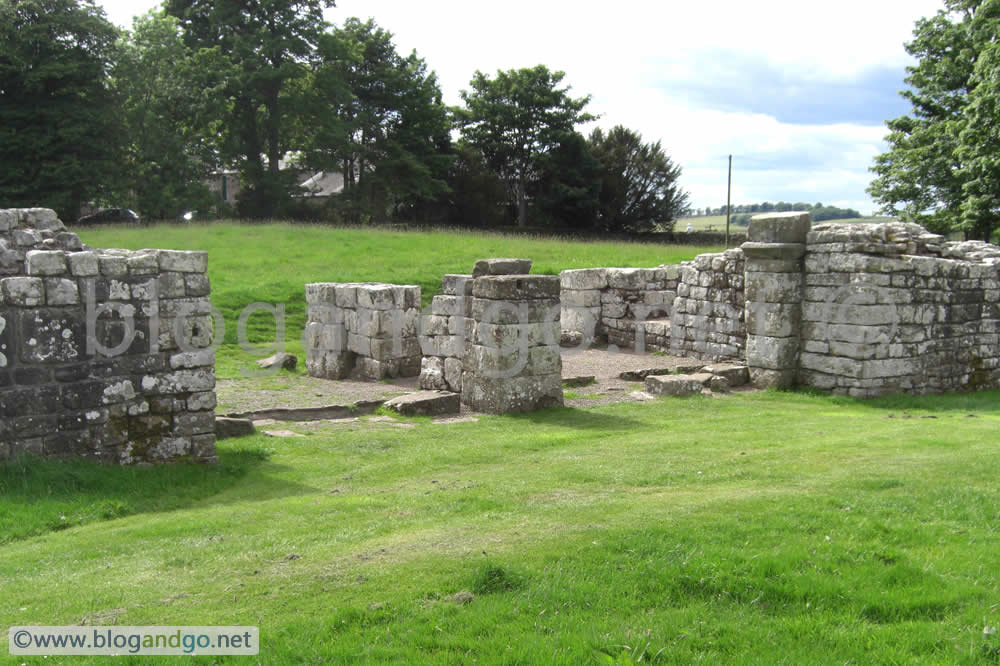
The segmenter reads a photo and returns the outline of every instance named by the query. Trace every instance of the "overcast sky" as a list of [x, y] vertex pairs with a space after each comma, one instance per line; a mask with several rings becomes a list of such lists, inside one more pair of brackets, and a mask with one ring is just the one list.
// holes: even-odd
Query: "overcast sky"
[[[885, 120], [909, 111], [899, 94], [909, 59], [903, 48], [917, 19], [943, 8], [942, 0], [841, 0], [835, 4], [786, 0], [647, 1], [513, 0], [498, 4], [451, 0], [339, 0], [326, 17], [335, 24], [350, 16], [370, 18], [395, 35], [398, 51], [416, 50], [438, 74], [447, 103], [457, 104], [476, 68], [485, 72], [543, 64], [564, 71], [573, 96], [592, 95], [589, 111], [602, 116], [597, 124], [607, 127], [621, 124], [640, 132], [647, 141], [658, 140], [683, 170], [682, 182], [696, 208], [725, 204], [727, 154], [733, 154], [733, 204], [769, 201], [805, 201], [852, 207], [868, 214], [874, 207], [866, 192], [873, 156], [884, 150]], [[128, 28], [132, 15], [160, 5], [157, 0], [99, 0], [113, 22]]]

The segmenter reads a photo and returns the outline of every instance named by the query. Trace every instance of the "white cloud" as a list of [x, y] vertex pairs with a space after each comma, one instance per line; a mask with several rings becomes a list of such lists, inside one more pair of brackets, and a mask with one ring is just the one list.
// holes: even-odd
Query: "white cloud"
[[[335, 23], [349, 16], [370, 17], [395, 34], [400, 51], [417, 50], [438, 73], [447, 102], [455, 104], [476, 69], [487, 72], [542, 63], [565, 72], [575, 95], [592, 94], [591, 111], [603, 114], [600, 125], [622, 124], [640, 131], [647, 140], [658, 140], [685, 170], [684, 181], [696, 206], [725, 202], [725, 155], [735, 154], [734, 203], [782, 199], [778, 192], [802, 192], [796, 199], [853, 202], [853, 207], [872, 209], [864, 189], [870, 179], [867, 169], [873, 156], [883, 149], [884, 128], [845, 124], [807, 125], [784, 123], [769, 115], [701, 108], [692, 100], [672, 98], [659, 87], [666, 80], [705, 80], [724, 88], [740, 67], [739, 56], [772, 64], [803, 81], [850, 81], [877, 66], [902, 68], [909, 60], [902, 44], [911, 37], [914, 21], [943, 7], [941, 0], [844, 0], [834, 4], [787, 0], [700, 2], [622, 0], [612, 3], [589, 0], [509, 0], [503, 4], [447, 0], [416, 3], [411, 0], [340, 0], [327, 17]], [[148, 1], [103, 0], [112, 20], [128, 25], [130, 16], [156, 5]], [[705, 64], [705, 53], [727, 49], [737, 61]], [[741, 164], [765, 162], [776, 165], [764, 170], [748, 171]]]

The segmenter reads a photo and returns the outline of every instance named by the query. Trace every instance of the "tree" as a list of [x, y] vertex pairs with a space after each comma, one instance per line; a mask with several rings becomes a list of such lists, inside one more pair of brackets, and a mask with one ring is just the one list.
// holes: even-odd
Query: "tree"
[[643, 142], [641, 135], [619, 125], [606, 133], [596, 128], [589, 139], [594, 156], [603, 164], [598, 222], [599, 228], [610, 231], [645, 232], [658, 228], [666, 230], [672, 229], [674, 220], [690, 212], [689, 195], [681, 189], [678, 182], [682, 170], [665, 154], [659, 141], [651, 144]]
[[460, 94], [467, 108], [458, 111], [464, 139], [483, 153], [488, 165], [506, 182], [509, 201], [516, 205], [518, 226], [527, 225], [528, 188], [538, 179], [537, 158], [553, 148], [574, 131], [575, 125], [595, 119], [583, 111], [591, 97], [572, 98], [568, 95], [569, 87], [559, 87], [566, 73], [560, 71], [552, 72], [544, 65], [532, 68], [498, 71], [494, 79], [478, 70], [470, 83], [472, 91], [464, 90]]
[[125, 167], [118, 198], [140, 211], [144, 217], [154, 219], [175, 218], [183, 212], [196, 209], [204, 211], [212, 206], [212, 198], [203, 180], [217, 163], [212, 138], [218, 131], [217, 119], [223, 113], [204, 78], [213, 65], [197, 57], [184, 45], [176, 17], [151, 12], [135, 19], [132, 31], [122, 43], [118, 61], [113, 70], [113, 84], [121, 101], [121, 114], [128, 142], [124, 158]]
[[596, 227], [600, 203], [603, 167], [593, 153], [586, 139], [580, 133], [574, 132], [565, 136], [559, 144], [540, 156], [536, 161], [538, 180], [531, 192], [533, 201], [538, 211], [550, 222], [564, 228], [591, 230]]
[[379, 219], [390, 213], [434, 199], [447, 191], [447, 172], [452, 159], [450, 148], [451, 121], [435, 74], [428, 71], [425, 61], [414, 52], [404, 58], [398, 54], [392, 41], [392, 34], [380, 28], [371, 20], [365, 22], [352, 18], [321, 39], [319, 47], [320, 62], [312, 80], [309, 105], [313, 121], [306, 130], [307, 163], [318, 169], [339, 170], [344, 174], [343, 200], [352, 206], [355, 219]]
[[[907, 83], [910, 89], [900, 92], [912, 105], [911, 113], [887, 122], [889, 151], [876, 157], [872, 170], [877, 176], [867, 190], [880, 205], [882, 212], [918, 222], [934, 230], [945, 232], [955, 228], [978, 234], [969, 224], [974, 217], [963, 217], [962, 206], [972, 172], [964, 168], [959, 156], [962, 133], [967, 123], [966, 112], [976, 84], [973, 77], [979, 55], [996, 33], [995, 17], [998, 3], [994, 0], [945, 0], [946, 8], [932, 17], [917, 20], [913, 41], [906, 45], [906, 50], [918, 60], [917, 65], [908, 67]], [[976, 134], [965, 134], [970, 141]], [[983, 28], [992, 23], [992, 30]]]
[[91, 0], [0, 0], [0, 200], [7, 206], [46, 206], [57, 210], [63, 218], [75, 220], [84, 201], [100, 197], [119, 170], [117, 103], [107, 85], [107, 75], [114, 58], [118, 32]]
[[220, 155], [223, 159], [235, 161], [239, 166], [245, 185], [240, 202], [241, 213], [253, 217], [272, 217], [280, 213], [295, 186], [293, 175], [280, 170], [285, 153], [297, 147], [292, 131], [300, 105], [295, 97], [302, 89], [295, 84], [307, 74], [319, 40], [327, 26], [322, 9], [334, 6], [333, 0], [165, 0], [166, 11], [179, 19], [186, 43], [197, 52], [216, 50], [222, 57], [217, 75], [218, 88], [228, 105], [221, 123]]

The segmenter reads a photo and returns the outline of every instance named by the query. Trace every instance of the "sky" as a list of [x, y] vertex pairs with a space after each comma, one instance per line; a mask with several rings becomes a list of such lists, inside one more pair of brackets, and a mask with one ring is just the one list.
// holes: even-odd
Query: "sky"
[[[417, 52], [438, 75], [446, 103], [458, 105], [476, 69], [488, 73], [540, 64], [563, 71], [572, 96], [592, 96], [588, 111], [601, 117], [582, 131], [621, 124], [642, 134], [645, 141], [660, 141], [667, 154], [682, 167], [681, 185], [689, 192], [692, 208], [721, 207], [726, 201], [728, 155], [733, 155], [732, 204], [769, 201], [818, 202], [872, 212], [876, 206], [866, 192], [874, 156], [886, 150], [884, 121], [907, 113], [910, 107], [899, 95], [910, 59], [902, 45], [911, 38], [915, 20], [943, 9], [943, 0], [844, 0], [834, 3], [770, 0], [661, 1], [509, 0], [503, 3], [483, 3], [466, 0], [339, 0], [326, 19], [338, 24], [348, 17], [371, 18], [393, 34], [400, 53]], [[157, 0], [98, 0], [113, 22], [128, 28], [133, 15], [160, 5]]]

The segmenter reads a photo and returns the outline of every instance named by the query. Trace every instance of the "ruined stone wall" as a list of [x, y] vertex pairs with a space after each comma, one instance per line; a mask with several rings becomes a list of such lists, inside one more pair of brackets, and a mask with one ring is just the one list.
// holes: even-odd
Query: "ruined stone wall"
[[422, 315], [420, 323], [419, 338], [423, 356], [420, 374], [420, 387], [429, 390], [443, 390], [460, 393], [462, 389], [463, 362], [467, 343], [473, 330], [472, 309], [473, 275], [449, 274], [442, 279], [442, 295], [433, 296], [429, 315]]
[[305, 339], [307, 372], [313, 377], [328, 379], [343, 379], [349, 377], [378, 380], [387, 378], [417, 376], [421, 366], [421, 352], [417, 336], [420, 300], [420, 286], [377, 283], [314, 283], [306, 285], [307, 317]]
[[669, 344], [669, 323], [664, 319], [670, 317], [681, 276], [681, 265], [672, 265], [653, 268], [601, 268], [568, 270], [560, 273], [561, 327], [561, 339], [566, 344], [584, 344], [592, 342], [605, 342], [624, 348], [635, 348], [638, 338], [641, 348], [652, 351], [667, 351]]
[[497, 414], [530, 411], [563, 403], [560, 344], [560, 282], [558, 276], [513, 274], [509, 275], [485, 275], [474, 280], [472, 310], [473, 326], [472, 335], [464, 357], [461, 401], [474, 410]]
[[864, 397], [900, 392], [921, 393], [1000, 388], [1000, 248], [980, 242], [952, 243], [913, 224], [898, 223], [879, 225], [815, 225], [807, 236], [798, 384]]
[[206, 252], [92, 250], [66, 229], [53, 211], [45, 209], [0, 210], [0, 459], [28, 453], [46, 457], [80, 457], [121, 464], [215, 460], [214, 410], [216, 406], [213, 337]]
[[683, 265], [670, 320], [670, 352], [675, 355], [713, 361], [742, 360], [745, 354], [747, 334], [744, 309], [745, 263], [743, 252], [737, 248], [722, 253], [704, 254]]

